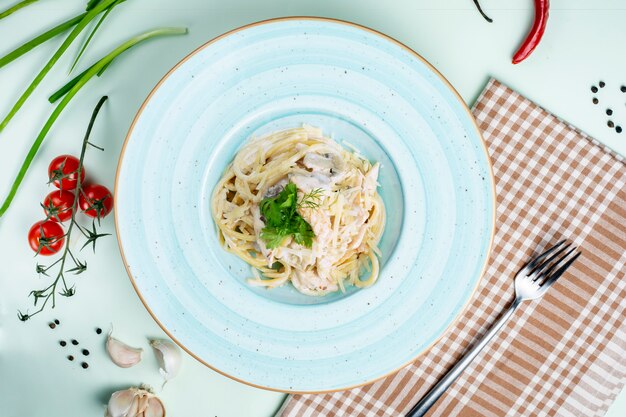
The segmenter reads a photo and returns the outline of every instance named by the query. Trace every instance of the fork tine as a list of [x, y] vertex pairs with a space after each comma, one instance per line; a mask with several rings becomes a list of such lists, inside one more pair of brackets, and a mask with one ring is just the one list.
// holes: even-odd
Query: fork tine
[[566, 262], [561, 266], [558, 269], [554, 270], [563, 260], [567, 259], [570, 254], [578, 248], [573, 248], [556, 263], [554, 264], [546, 274], [546, 278], [539, 285], [547, 288], [551, 286], [557, 279], [561, 277], [566, 270], [571, 266], [582, 253], [583, 252], [578, 252]]
[[574, 247], [568, 251], [564, 254], [550, 263], [546, 263], [542, 269], [538, 271], [536, 275], [535, 281], [539, 281], [543, 280], [552, 273], [553, 273], [560, 264], [569, 257], [570, 254], [574, 252], [578, 248]]
[[533, 270], [534, 270], [539, 263], [553, 252], [563, 245], [566, 241], [567, 240], [563, 239], [556, 244], [539, 255], [531, 260], [527, 266]]
[[[562, 255], [567, 249], [571, 247], [571, 243], [569, 243], [563, 246], [562, 246], [555, 252], [550, 256], [530, 271], [530, 275], [531, 274], [537, 273], [537, 277], [534, 279], [535, 281], [541, 276], [543, 272], [548, 271], [547, 267], [548, 268], [553, 266], [558, 263], [562, 256], [568, 256], [569, 252], [564, 255]], [[570, 249], [570, 252], [576, 249]]]

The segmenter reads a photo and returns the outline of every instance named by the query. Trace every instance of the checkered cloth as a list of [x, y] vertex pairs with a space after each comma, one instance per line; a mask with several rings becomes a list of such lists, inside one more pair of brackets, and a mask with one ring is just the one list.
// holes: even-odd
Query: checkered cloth
[[473, 112], [487, 144], [492, 161], [496, 183], [497, 207], [496, 232], [492, 254], [484, 277], [469, 306], [460, 319], [428, 353], [394, 375], [370, 385], [346, 391], [321, 395], [290, 395], [277, 415], [282, 417], [333, 416], [400, 416], [408, 411], [491, 325], [514, 298], [513, 277], [521, 265], [532, 256], [563, 237], [572, 239], [582, 248], [583, 255], [541, 300], [524, 303], [512, 319], [431, 409], [429, 416], [499, 417], [504, 416], [602, 416], [626, 381], [626, 167], [623, 159], [584, 134], [495, 80], [491, 80], [476, 103]]

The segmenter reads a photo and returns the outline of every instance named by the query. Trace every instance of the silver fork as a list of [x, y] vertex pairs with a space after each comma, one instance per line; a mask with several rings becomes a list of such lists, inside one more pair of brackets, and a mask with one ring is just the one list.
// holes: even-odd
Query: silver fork
[[405, 417], [420, 417], [424, 416], [451, 384], [459, 377], [462, 372], [504, 325], [523, 301], [540, 298], [574, 262], [581, 254], [576, 247], [571, 247], [571, 244], [563, 240], [528, 262], [515, 276], [515, 300], [477, 344], [432, 388], [408, 413]]

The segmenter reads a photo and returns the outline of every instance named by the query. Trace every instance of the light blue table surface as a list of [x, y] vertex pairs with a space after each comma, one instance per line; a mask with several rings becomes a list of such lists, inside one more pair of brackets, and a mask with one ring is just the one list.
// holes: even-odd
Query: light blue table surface
[[[46, 182], [46, 166], [54, 156], [64, 153], [77, 154], [93, 105], [102, 94], [111, 97], [94, 128], [93, 140], [107, 149], [102, 153], [90, 149], [86, 159], [87, 170], [94, 179], [112, 188], [118, 155], [129, 124], [147, 94], [163, 74], [190, 51], [220, 33], [251, 22], [279, 16], [306, 15], [333, 17], [352, 21], [389, 34], [419, 52], [445, 75], [471, 105], [492, 75], [620, 153], [626, 156], [626, 131], [619, 135], [606, 126], [607, 117], [604, 113], [608, 103], [614, 111], [613, 119], [626, 122], [626, 97], [617, 87], [626, 83], [626, 8], [623, 0], [553, 0], [548, 30], [538, 50], [526, 62], [514, 67], [509, 60], [528, 29], [533, 15], [532, 0], [482, 0], [483, 6], [495, 21], [488, 25], [475, 10], [471, 0], [265, 0], [177, 0], [128, 0], [111, 14], [82, 60], [82, 68], [123, 40], [151, 27], [184, 25], [190, 28], [189, 36], [152, 41], [121, 57], [101, 79], [95, 79], [76, 97], [54, 127], [26, 177], [12, 207], [0, 221], [0, 413], [3, 417], [96, 416], [103, 414], [103, 406], [112, 391], [143, 382], [160, 387], [157, 364], [145, 338], [164, 336], [135, 294], [126, 275], [114, 236], [99, 241], [96, 255], [85, 253], [89, 270], [76, 279], [77, 294], [73, 299], [61, 299], [56, 309], [26, 323], [16, 320], [16, 309], [29, 307], [28, 292], [42, 284], [34, 272], [36, 261], [25, 240], [28, 227], [43, 216], [38, 202], [49, 192]], [[186, 355], [181, 373], [160, 394], [171, 416], [271, 416], [284, 398], [283, 394], [259, 390], [220, 376]], [[4, 196], [31, 143], [51, 110], [45, 97], [65, 82], [75, 49], [64, 56], [24, 108], [0, 136], [0, 195]], [[84, 0], [43, 0], [0, 22], [0, 54], [12, 49], [44, 28], [78, 13], [84, 6]], [[0, 114], [4, 115], [27, 83], [60, 43], [60, 38], [46, 44], [0, 71]], [[96, 325], [108, 330], [112, 322], [118, 338], [145, 349], [143, 362], [131, 369], [120, 369], [111, 364], [104, 350], [104, 336], [94, 333]], [[70, 349], [59, 347], [58, 340], [74, 338], [91, 351], [88, 371], [64, 358]], [[626, 393], [622, 393], [609, 411], [609, 417], [626, 416]], [[602, 79], [607, 85], [600, 93], [601, 105], [592, 105], [590, 87]], [[102, 230], [114, 234], [113, 218], [104, 220]], [[57, 317], [62, 323], [54, 330], [48, 329], [47, 322]], [[2, 0], [0, 10], [16, 1]]]

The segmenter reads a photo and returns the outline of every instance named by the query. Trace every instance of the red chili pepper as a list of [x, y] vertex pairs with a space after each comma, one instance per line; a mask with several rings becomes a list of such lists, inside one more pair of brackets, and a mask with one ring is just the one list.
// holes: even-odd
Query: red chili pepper
[[544, 33], [549, 13], [549, 0], [535, 0], [535, 16], [533, 25], [524, 42], [514, 56], [512, 61], [515, 65], [527, 58], [533, 51], [539, 43]]

